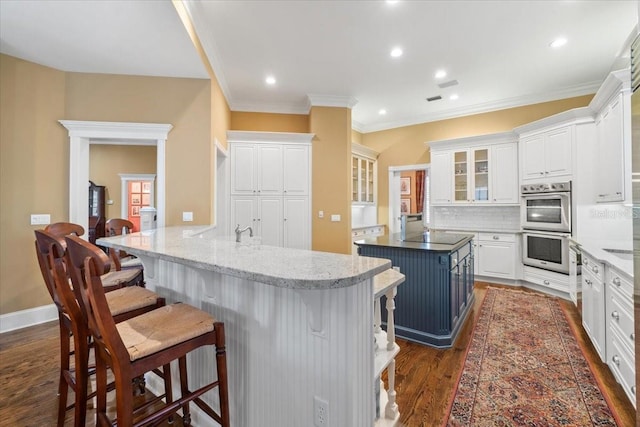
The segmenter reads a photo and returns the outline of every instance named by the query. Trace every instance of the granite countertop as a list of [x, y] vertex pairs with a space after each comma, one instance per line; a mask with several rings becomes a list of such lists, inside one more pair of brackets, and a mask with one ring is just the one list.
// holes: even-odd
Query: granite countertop
[[352, 231], [355, 231], [369, 228], [378, 227], [383, 227], [386, 225], [382, 224], [375, 224], [371, 225], [364, 225], [352, 226]]
[[605, 264], [618, 270], [629, 278], [633, 280], [633, 272], [634, 268], [633, 261], [627, 254], [624, 258], [613, 253], [605, 251], [604, 248], [628, 251], [633, 251], [632, 243], [631, 239], [627, 242], [618, 240], [594, 239], [578, 239], [571, 238], [571, 241], [577, 245], [584, 252], [588, 254], [592, 257]]
[[524, 232], [520, 229], [509, 229], [487, 228], [468, 228], [460, 227], [462, 228], [456, 227], [432, 227], [431, 230], [453, 231], [460, 232], [475, 232], [498, 233], [521, 234]]
[[[381, 246], [402, 248], [419, 250], [436, 251], [450, 252], [458, 249], [466, 243], [473, 239], [473, 235], [469, 234], [459, 234], [447, 233], [440, 231], [430, 231], [430, 236], [431, 242], [420, 242], [402, 241], [398, 232], [391, 235], [387, 235], [374, 238], [367, 238], [354, 241], [355, 245], [364, 245]], [[454, 239], [458, 236], [460, 240], [455, 243], [442, 243], [438, 241], [441, 239]], [[419, 235], [412, 237], [421, 237]]]
[[200, 226], [184, 227], [179, 226], [157, 229], [120, 236], [102, 238], [98, 239], [97, 244], [122, 250], [137, 255], [174, 262], [198, 268], [284, 288], [303, 289], [326, 289], [352, 286], [390, 268], [391, 262], [385, 259], [260, 245], [259, 238], [242, 235], [242, 243], [235, 242], [235, 236], [213, 237], [210, 226]]

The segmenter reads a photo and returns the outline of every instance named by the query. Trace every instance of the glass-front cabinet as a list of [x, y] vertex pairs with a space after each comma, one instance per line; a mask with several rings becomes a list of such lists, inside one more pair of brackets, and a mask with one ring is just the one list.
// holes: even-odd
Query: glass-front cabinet
[[489, 201], [489, 148], [479, 148], [459, 151], [454, 151], [454, 175], [455, 179], [454, 202], [484, 202]]
[[354, 203], [375, 204], [375, 180], [376, 176], [375, 169], [375, 160], [374, 160], [354, 155], [352, 157], [352, 202]]

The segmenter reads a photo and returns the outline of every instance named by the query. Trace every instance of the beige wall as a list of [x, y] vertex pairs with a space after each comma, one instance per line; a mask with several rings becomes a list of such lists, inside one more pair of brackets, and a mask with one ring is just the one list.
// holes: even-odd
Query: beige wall
[[[150, 146], [101, 145], [91, 144], [90, 149], [90, 180], [96, 184], [105, 186], [105, 200], [113, 199], [113, 205], [105, 205], [105, 220], [122, 217], [121, 188], [121, 178], [118, 174], [156, 174], [156, 168], [157, 152], [156, 147]], [[156, 206], [154, 200], [153, 206]]]
[[195, 224], [209, 224], [212, 219], [213, 136], [218, 134], [225, 145], [229, 122], [229, 110], [219, 88], [212, 89], [212, 81], [208, 80], [73, 73], [66, 73], [0, 54], [0, 171], [0, 315], [51, 303], [38, 269], [33, 246], [33, 230], [41, 227], [29, 225], [29, 215], [33, 213], [50, 213], [52, 222], [68, 220], [69, 182], [69, 152], [67, 131], [57, 120], [77, 120], [167, 123], [174, 125], [166, 143], [167, 200], [166, 225], [182, 224], [182, 211], [193, 211]]
[[64, 118], [65, 82], [66, 73], [0, 54], [0, 314], [51, 304], [51, 300], [39, 271], [35, 253], [33, 231], [41, 226], [30, 226], [30, 213], [50, 213], [52, 221], [65, 221], [68, 217], [68, 170], [69, 154], [67, 132], [56, 120]]
[[253, 131], [278, 132], [309, 133], [309, 116], [300, 114], [287, 114], [265, 113], [243, 112], [231, 112], [231, 117], [230, 130], [236, 130]]
[[66, 120], [84, 120], [158, 123], [167, 123], [173, 125], [166, 143], [166, 225], [182, 225], [182, 211], [193, 211], [194, 224], [209, 224], [211, 219], [212, 167], [211, 121], [212, 117], [211, 82], [207, 80], [77, 73], [67, 73], [66, 110]]
[[[351, 195], [350, 191], [351, 173], [351, 110], [346, 108], [312, 107], [309, 116], [310, 132], [315, 134], [312, 151], [312, 250], [351, 254]], [[338, 214], [342, 217], [340, 222], [331, 222], [331, 214]], [[318, 218], [318, 211], [324, 211], [324, 218]]]
[[378, 159], [378, 222], [388, 225], [388, 167], [426, 163], [430, 163], [430, 153], [424, 142], [502, 132], [507, 131], [524, 124], [567, 110], [588, 105], [593, 95], [579, 97], [474, 115], [363, 134], [361, 143], [381, 153]]

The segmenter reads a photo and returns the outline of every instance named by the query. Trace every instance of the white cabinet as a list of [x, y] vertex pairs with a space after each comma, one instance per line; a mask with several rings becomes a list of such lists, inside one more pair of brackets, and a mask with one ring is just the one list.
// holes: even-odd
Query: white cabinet
[[519, 253], [515, 235], [502, 233], [479, 233], [477, 251], [477, 274], [481, 276], [498, 277], [512, 279], [516, 279], [516, 264], [519, 260], [517, 256]]
[[591, 340], [600, 358], [605, 362], [606, 330], [605, 307], [605, 289], [603, 283], [604, 265], [583, 252], [582, 279], [582, 323], [584, 328]]
[[508, 133], [488, 135], [444, 141], [437, 141], [429, 143], [431, 151], [431, 196], [432, 204], [518, 204], [518, 181], [517, 146], [514, 133]]
[[633, 284], [631, 279], [612, 267], [607, 266], [605, 274], [606, 282], [606, 319], [607, 323], [606, 346], [606, 361], [617, 380], [622, 386], [629, 399], [635, 404], [636, 399], [635, 392], [636, 388], [635, 379], [635, 341], [633, 299]]
[[567, 126], [547, 131], [528, 136], [521, 139], [521, 173], [522, 181], [533, 181], [538, 182], [547, 178], [566, 176], [571, 176], [572, 172], [573, 134], [574, 126]]
[[631, 153], [631, 117], [629, 79], [629, 74], [627, 69], [626, 72], [614, 72], [609, 75], [590, 104], [596, 114], [597, 139], [595, 161], [593, 167], [597, 177], [595, 181], [595, 198], [597, 202], [618, 202], [630, 199]]
[[233, 234], [236, 225], [252, 227], [255, 236], [260, 236], [262, 245], [279, 246], [306, 249], [311, 247], [310, 193], [311, 187], [311, 134], [274, 133], [268, 132], [244, 132], [228, 131], [228, 139], [230, 150], [230, 182], [231, 186], [229, 234]]
[[378, 153], [365, 146], [352, 143], [352, 171], [351, 175], [352, 203], [359, 205], [375, 205], [376, 201], [377, 183], [377, 160]]

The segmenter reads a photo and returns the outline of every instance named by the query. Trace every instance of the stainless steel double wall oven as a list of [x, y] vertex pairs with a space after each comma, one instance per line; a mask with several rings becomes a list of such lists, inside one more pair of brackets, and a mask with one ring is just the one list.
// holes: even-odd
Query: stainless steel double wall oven
[[522, 205], [521, 214], [521, 223], [523, 230], [523, 264], [565, 274], [569, 274], [569, 240], [572, 228], [571, 219], [571, 181], [552, 183], [526, 184], [521, 186]]

